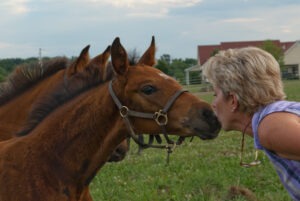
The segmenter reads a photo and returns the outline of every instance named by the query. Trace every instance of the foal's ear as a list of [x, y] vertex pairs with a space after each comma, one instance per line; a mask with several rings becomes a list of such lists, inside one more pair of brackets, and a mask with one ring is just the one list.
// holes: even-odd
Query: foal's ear
[[128, 71], [129, 63], [128, 57], [126, 51], [122, 45], [121, 45], [119, 37], [118, 37], [113, 41], [111, 49], [111, 57], [113, 68], [116, 73], [120, 75], [124, 75]]
[[67, 71], [67, 76], [69, 76], [69, 77], [76, 73], [84, 70], [88, 63], [90, 59], [89, 55], [89, 51], [90, 45], [87, 45], [81, 52], [78, 58], [66, 69]]
[[149, 47], [143, 55], [138, 62], [138, 65], [144, 65], [153, 66], [155, 63], [155, 51], [156, 49], [155, 44], [155, 40], [154, 36], [152, 36], [152, 40], [150, 45]]
[[108, 46], [103, 52], [92, 59], [90, 63], [95, 64], [100, 67], [105, 66], [107, 64], [108, 60], [108, 59], [110, 56], [110, 52], [111, 46]]
[[111, 46], [108, 46], [102, 53], [93, 58], [88, 66], [96, 68], [99, 70], [101, 77], [102, 75], [102, 80], [106, 80], [107, 74], [106, 70], [109, 57], [110, 57], [110, 54]]

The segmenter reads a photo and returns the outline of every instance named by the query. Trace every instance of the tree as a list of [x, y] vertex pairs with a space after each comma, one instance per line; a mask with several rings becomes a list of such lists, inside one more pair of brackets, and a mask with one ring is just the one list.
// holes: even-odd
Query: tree
[[157, 64], [154, 66], [166, 74], [170, 75], [169, 70], [169, 66], [167, 62], [165, 60], [159, 59], [158, 61], [157, 59]]
[[185, 69], [188, 67], [190, 67], [181, 59], [173, 59], [171, 65], [170, 65], [173, 72], [173, 77], [177, 80], [182, 83], [183, 82], [185, 77], [184, 70]]
[[163, 72], [171, 76], [173, 75], [173, 73], [171, 69], [170, 68], [170, 58], [171, 58], [169, 54], [164, 54], [160, 57], [161, 58], [157, 60], [157, 64], [154, 66]]
[[[197, 59], [187, 58], [185, 60], [181, 59], [171, 59], [171, 56], [167, 54], [164, 54], [158, 59], [157, 64], [155, 67], [159, 69], [165, 73], [173, 77], [180, 82], [184, 83], [185, 78], [185, 74], [184, 70], [189, 67], [193, 66], [197, 64]], [[192, 76], [195, 80], [199, 80], [199, 73], [193, 73]]]
[[[0, 82], [3, 81], [4, 81], [5, 77], [11, 73], [16, 67], [25, 63], [29, 63], [28, 64], [37, 62], [38, 60], [37, 58], [33, 57], [25, 59], [18, 58], [2, 59], [0, 59]], [[50, 59], [48, 58], [42, 58], [45, 59]]]
[[8, 75], [6, 74], [8, 74], [4, 68], [0, 68], [0, 82], [4, 81], [6, 76]]
[[171, 56], [168, 54], [164, 54], [159, 58], [164, 61], [169, 65], [171, 64]]
[[281, 47], [280, 47], [275, 44], [270, 40], [265, 40], [267, 41], [264, 41], [261, 47], [261, 49], [262, 49], [268, 52], [276, 59], [279, 64], [281, 69], [284, 67], [284, 53]]
[[219, 53], [219, 49], [215, 48], [211, 53], [210, 55], [211, 57]]

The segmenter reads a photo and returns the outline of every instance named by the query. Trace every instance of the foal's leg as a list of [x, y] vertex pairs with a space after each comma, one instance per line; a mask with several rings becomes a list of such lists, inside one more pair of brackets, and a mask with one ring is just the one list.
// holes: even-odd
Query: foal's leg
[[[138, 135], [138, 141], [142, 144], [144, 144], [144, 138], [143, 134], [139, 134], [141, 135]], [[141, 153], [143, 149], [143, 147], [139, 145], [138, 146], [138, 154], [142, 154]]]

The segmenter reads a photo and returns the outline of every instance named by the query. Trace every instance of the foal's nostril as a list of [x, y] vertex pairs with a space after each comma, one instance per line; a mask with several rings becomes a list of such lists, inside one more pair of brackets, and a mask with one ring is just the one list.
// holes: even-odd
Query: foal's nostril
[[117, 147], [111, 155], [109, 159], [108, 158], [108, 162], [117, 162], [123, 160], [125, 158], [127, 151], [128, 150], [122, 147]]
[[202, 109], [202, 114], [205, 118], [209, 118], [210, 117], [210, 113], [209, 110], [205, 109], [203, 111]]
[[122, 148], [118, 148], [114, 151], [116, 152], [120, 155], [122, 156], [126, 154], [126, 150], [125, 150]]

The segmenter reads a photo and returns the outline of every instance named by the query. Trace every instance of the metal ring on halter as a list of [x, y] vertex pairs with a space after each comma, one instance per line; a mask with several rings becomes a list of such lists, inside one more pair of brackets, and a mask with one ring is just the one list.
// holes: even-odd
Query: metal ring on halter
[[154, 119], [159, 126], [163, 126], [167, 125], [168, 121], [168, 118], [166, 112], [165, 114], [162, 110], [158, 110], [160, 111], [154, 113]]
[[125, 118], [126, 117], [127, 117], [129, 112], [129, 108], [125, 106], [122, 106], [119, 110], [121, 117]]

